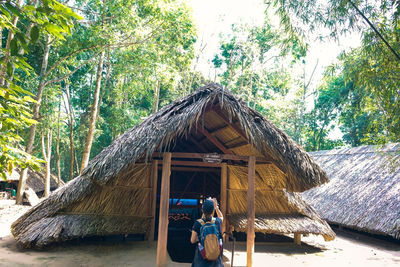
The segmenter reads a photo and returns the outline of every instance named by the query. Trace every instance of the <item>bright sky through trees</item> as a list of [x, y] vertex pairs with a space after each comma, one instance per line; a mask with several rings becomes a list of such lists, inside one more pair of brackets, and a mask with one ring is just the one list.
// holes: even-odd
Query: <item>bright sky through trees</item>
[[[0, 87], [0, 106], [4, 107], [0, 123], [4, 144], [11, 144], [0, 152], [0, 170], [10, 171], [18, 164], [24, 167], [31, 158], [44, 159], [61, 179], [68, 180], [76, 176], [91, 158], [95, 156], [123, 133], [163, 107], [212, 81], [220, 83], [290, 136], [308, 151], [331, 149], [335, 147], [400, 142], [400, 82], [397, 77], [400, 72], [400, 62], [392, 51], [400, 51], [398, 36], [400, 21], [400, 7], [391, 0], [359, 0], [356, 5], [350, 1], [320, 0], [267, 0], [274, 6], [265, 4], [265, 0], [145, 0], [139, 1], [115, 0], [109, 1], [75, 0], [68, 3], [72, 10], [53, 0], [37, 2], [45, 6], [51, 4], [55, 11], [47, 14], [48, 8], [35, 8], [31, 2], [22, 2], [24, 13], [18, 12], [16, 7], [4, 2], [1, 6], [8, 15], [2, 17], [3, 29], [2, 57]], [[66, 13], [69, 23], [50, 16]], [[365, 24], [360, 13], [371, 21], [377, 31]], [[388, 49], [376, 32], [385, 37], [392, 50]], [[51, 23], [35, 19], [45, 15]], [[38, 100], [30, 105], [26, 100]], [[53, 159], [48, 154], [45, 150], [52, 151]], [[326, 38], [334, 35], [335, 40]]]
[[[197, 49], [199, 49], [201, 43], [206, 44], [203, 54], [200, 58], [197, 68], [206, 76], [213, 77], [213, 73], [209, 73], [212, 68], [212, 64], [209, 60], [218, 52], [220, 39], [220, 34], [228, 34], [232, 32], [232, 24], [236, 24], [245, 23], [259, 25], [263, 24], [264, 12], [266, 7], [262, 0], [188, 0], [189, 5], [192, 6], [194, 19], [197, 25], [198, 33]], [[355, 34], [344, 36], [338, 41], [329, 40], [317, 41], [316, 33], [310, 33], [308, 37], [310, 41], [310, 45], [306, 59], [309, 63], [306, 67], [306, 76], [310, 75], [318, 59], [319, 62], [312, 85], [317, 86], [316, 82], [322, 78], [325, 67], [333, 63], [342, 50], [356, 47], [360, 45], [360, 34]], [[270, 15], [274, 25], [279, 25], [279, 19], [271, 13]], [[303, 69], [298, 71], [302, 73]]]
[[[213, 79], [214, 75], [213, 70], [213, 66], [211, 60], [218, 52], [221, 34], [231, 34], [233, 24], [239, 24], [262, 25], [266, 6], [262, 0], [189, 0], [189, 5], [192, 6], [194, 19], [198, 30], [198, 40], [196, 44], [196, 49], [199, 50], [204, 47], [203, 51], [200, 55], [199, 61], [195, 68], [206, 77]], [[308, 80], [317, 62], [319, 62], [309, 88], [315, 88], [322, 79], [325, 68], [334, 62], [341, 51], [359, 46], [361, 38], [358, 33], [350, 35], [344, 36], [338, 41], [325, 39], [319, 41], [316, 33], [309, 33], [309, 49], [306, 58], [306, 79]], [[343, 135], [337, 127], [331, 132], [330, 136], [335, 139]], [[279, 19], [272, 12], [268, 15], [272, 18], [272, 23], [278, 27], [279, 23]], [[313, 102], [313, 97], [306, 98], [309, 108], [312, 108]], [[304, 69], [299, 68], [295, 74], [299, 76], [303, 75]]]

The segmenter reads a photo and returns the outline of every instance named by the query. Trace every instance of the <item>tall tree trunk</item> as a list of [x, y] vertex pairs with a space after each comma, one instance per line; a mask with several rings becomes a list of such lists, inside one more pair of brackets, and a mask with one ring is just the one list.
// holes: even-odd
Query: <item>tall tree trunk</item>
[[60, 185], [61, 175], [61, 171], [60, 156], [60, 152], [59, 148], [60, 144], [60, 135], [61, 137], [60, 130], [60, 125], [61, 107], [61, 103], [62, 93], [60, 94], [59, 105], [57, 123], [57, 135], [56, 148], [56, 152], [57, 170], [57, 184]]
[[100, 55], [96, 78], [96, 85], [95, 90], [89, 123], [88, 133], [87, 134], [81, 163], [80, 173], [82, 173], [83, 169], [88, 165], [91, 147], [92, 145], [94, 134], [96, 123], [96, 119], [99, 101], [100, 92], [101, 86], [101, 81], [103, 68], [104, 54], [105, 56], [104, 50]]
[[160, 87], [160, 83], [158, 80], [156, 87], [155, 86], [153, 97], [154, 95], [154, 100], [152, 110], [153, 113], [156, 113], [158, 111], [159, 105], [159, 101]]
[[41, 136], [41, 144], [42, 154], [45, 161], [45, 180], [44, 197], [48, 197], [50, 193], [50, 176], [51, 172], [50, 168], [51, 158], [51, 150], [52, 136], [52, 132], [50, 128], [47, 133], [47, 142], [45, 146], [45, 139], [43, 133]]
[[298, 123], [295, 123], [295, 139], [301, 146], [303, 143], [301, 135], [303, 130], [304, 124], [304, 114], [306, 110], [306, 105], [305, 100], [306, 102], [307, 91], [310, 84], [313, 78], [316, 69], [319, 63], [319, 59], [318, 59], [310, 76], [308, 82], [306, 82], [306, 76], [305, 67], [304, 65], [303, 74], [303, 94], [302, 94], [300, 110], [299, 119]]
[[[41, 69], [40, 74], [40, 81], [38, 87], [37, 93], [36, 100], [33, 107], [33, 119], [38, 120], [39, 118], [39, 112], [41, 104], [45, 82], [44, 76], [46, 72], [48, 65], [48, 59], [50, 47], [50, 40], [49, 36], [46, 36], [45, 41], [44, 50]], [[25, 189], [26, 179], [28, 169], [22, 169], [20, 175], [19, 181], [16, 198], [16, 204], [22, 204], [23, 198], [23, 194]], [[36, 130], [36, 124], [32, 124], [34, 125], [30, 126], [28, 139], [27, 144], [25, 150], [26, 153], [30, 154], [32, 153], [35, 136]]]
[[72, 106], [71, 97], [71, 95], [69, 89], [69, 84], [67, 80], [66, 82], [65, 89], [67, 98], [67, 102], [66, 106], [68, 109], [68, 121], [69, 131], [70, 151], [70, 161], [69, 176], [69, 180], [72, 180], [74, 177], [74, 166], [75, 156], [74, 135], [73, 131], [74, 121], [74, 114]]
[[[96, 120], [98, 119], [103, 98], [107, 89], [108, 82], [111, 74], [111, 64], [109, 64], [107, 70], [103, 86], [103, 91], [102, 89], [101, 94], [99, 100], [99, 108], [97, 110], [96, 116]], [[109, 61], [110, 55], [110, 54], [108, 54], [106, 61], [107, 62], [111, 62]]]

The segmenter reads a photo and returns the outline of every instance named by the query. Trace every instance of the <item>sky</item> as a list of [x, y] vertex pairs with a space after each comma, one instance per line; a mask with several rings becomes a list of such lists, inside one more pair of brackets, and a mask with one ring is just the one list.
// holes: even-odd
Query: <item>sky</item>
[[[188, 0], [188, 4], [192, 7], [194, 20], [198, 30], [198, 40], [196, 44], [198, 49], [205, 45], [202, 55], [196, 68], [209, 78], [214, 74], [210, 75], [211, 63], [208, 61], [218, 53], [220, 37], [219, 39], [220, 34], [227, 34], [231, 32], [231, 25], [238, 23], [246, 23], [258, 25], [263, 24], [265, 5], [262, 0]], [[333, 63], [340, 52], [351, 47], [356, 47], [360, 45], [360, 36], [355, 34], [342, 37], [340, 43], [331, 40], [322, 42], [316, 41], [312, 41], [313, 37], [311, 32], [309, 36], [311, 41], [306, 61], [309, 62], [306, 67], [306, 77], [311, 74], [318, 60], [318, 65], [313, 80], [318, 82], [321, 78], [325, 67]], [[279, 21], [278, 18], [273, 18], [273, 24], [278, 25]]]
[[[221, 34], [228, 35], [231, 31], [231, 25], [241, 23], [258, 25], [262, 25], [264, 17], [265, 5], [262, 0], [188, 0], [188, 5], [192, 8], [193, 14], [193, 18], [196, 24], [198, 32], [198, 40], [196, 44], [197, 50], [203, 49], [200, 57], [194, 68], [199, 71], [208, 78], [213, 79], [215, 74], [210, 60], [218, 53]], [[315, 41], [314, 33], [309, 33], [308, 37], [310, 42], [309, 50], [305, 59], [306, 63], [305, 72], [307, 82], [316, 64], [318, 64], [310, 84], [310, 89], [314, 89], [319, 85], [326, 67], [334, 63], [341, 51], [360, 45], [360, 36], [356, 34], [349, 35], [341, 37], [339, 42], [333, 40]], [[341, 136], [341, 131], [337, 128], [332, 132], [330, 137], [337, 138]], [[279, 19], [276, 17], [272, 17], [272, 24], [279, 26]], [[298, 69], [296, 75], [302, 75], [305, 69]], [[307, 100], [311, 108], [313, 100], [311, 95]]]

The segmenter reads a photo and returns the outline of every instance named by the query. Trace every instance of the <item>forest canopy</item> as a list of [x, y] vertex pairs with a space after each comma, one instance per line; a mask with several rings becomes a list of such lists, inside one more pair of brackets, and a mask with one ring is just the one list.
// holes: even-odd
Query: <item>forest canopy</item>
[[[125, 0], [102, 1], [78, 0], [73, 2], [41, 1], [7, 1], [0, 4], [1, 37], [0, 80], [0, 146], [0, 172], [3, 177], [16, 166], [45, 169], [47, 175], [54, 173], [64, 181], [71, 180], [85, 168], [90, 160], [120, 135], [165, 105], [191, 92], [211, 81], [220, 83], [285, 131], [308, 151], [331, 149], [335, 147], [398, 142], [400, 138], [400, 86], [399, 82], [400, 60], [395, 54], [400, 52], [399, 2], [392, 0], [370, 1], [297, 1], [275, 0], [265, 4], [265, 15], [262, 25], [239, 23], [233, 24], [231, 32], [220, 34], [218, 52], [208, 59], [213, 66], [209, 76], [198, 71], [196, 67], [206, 43], [196, 46], [200, 40], [191, 10], [184, 1], [141, 0], [137, 1]], [[306, 60], [309, 44], [308, 31], [320, 33], [319, 39], [338, 39], [354, 31], [362, 36], [361, 46], [341, 52], [335, 63], [325, 69], [323, 78], [315, 82], [314, 71], [320, 66]], [[341, 136], [331, 136], [334, 129], [340, 129]], [[279, 25], [274, 24], [271, 15], [279, 18]], [[311, 63], [313, 72], [305, 73]], [[22, 171], [21, 182], [27, 174]]]

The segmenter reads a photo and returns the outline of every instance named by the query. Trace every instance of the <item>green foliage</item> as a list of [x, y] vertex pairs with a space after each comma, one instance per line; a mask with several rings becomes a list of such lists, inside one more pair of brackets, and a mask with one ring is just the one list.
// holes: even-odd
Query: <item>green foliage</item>
[[[279, 92], [283, 95], [288, 94], [288, 82], [290, 79], [287, 74], [287, 70], [300, 59], [305, 55], [305, 50], [296, 45], [296, 41], [288, 43], [281, 38], [281, 33], [271, 25], [266, 16], [264, 25], [260, 26], [241, 25], [232, 27], [233, 33], [221, 42], [220, 53], [215, 56], [213, 60], [214, 67], [222, 71], [220, 82], [242, 98], [251, 106], [256, 107], [258, 95], [267, 98], [271, 90], [275, 93]], [[281, 67], [281, 62], [289, 61], [286, 69]], [[282, 48], [286, 45], [290, 45], [290, 49]]]
[[[0, 59], [0, 69], [5, 80], [0, 96], [1, 134], [0, 139], [2, 150], [0, 164], [2, 174], [16, 164], [25, 166], [37, 163], [32, 156], [41, 156], [37, 149], [30, 155], [23, 152], [22, 142], [28, 134], [26, 128], [33, 123], [30, 113], [41, 83], [45, 84], [37, 129], [42, 134], [52, 128], [53, 140], [58, 138], [56, 129], [60, 128], [61, 175], [65, 181], [69, 175], [71, 161], [70, 148], [74, 146], [74, 175], [78, 170], [90, 119], [99, 55], [105, 53], [101, 84], [99, 110], [91, 154], [92, 158], [124, 132], [150, 115], [156, 107], [163, 106], [203, 85], [207, 80], [192, 67], [195, 57], [194, 46], [197, 36], [189, 10], [182, 1], [122, 0], [106, 1], [78, 0], [70, 5], [79, 7], [80, 17], [58, 2], [51, 1], [39, 2], [38, 6], [17, 6], [11, 2], [0, 3], [0, 12], [3, 35], [14, 34]], [[272, 27], [267, 16], [262, 26], [234, 25], [232, 33], [221, 37], [220, 51], [212, 60], [221, 83], [291, 136], [308, 150], [328, 149], [345, 144], [353, 146], [400, 140], [398, 62], [374, 34], [362, 24], [347, 1], [328, 1], [325, 6], [321, 1], [296, 1], [274, 0], [275, 7], [282, 20], [282, 29]], [[305, 68], [305, 55], [307, 51], [304, 28], [314, 30], [323, 24], [329, 29], [330, 35], [334, 37], [347, 30], [357, 30], [363, 33], [363, 46], [340, 55], [337, 65], [330, 68], [316, 90], [308, 89], [304, 77], [296, 74], [298, 69]], [[397, 7], [391, 2], [381, 0], [381, 6], [358, 1], [365, 14], [379, 22], [378, 27], [396, 50], [400, 48], [397, 41], [399, 28]], [[43, 75], [41, 68], [44, 56], [44, 43], [51, 42], [47, 69]], [[343, 139], [332, 140], [330, 133], [339, 127], [343, 133]], [[315, 97], [312, 109], [306, 103], [309, 96]], [[40, 142], [39, 133], [34, 140], [37, 148]], [[14, 26], [12, 22], [16, 16], [21, 20]], [[56, 165], [53, 159], [52, 170], [56, 173]], [[69, 109], [69, 96], [73, 110]], [[390, 16], [383, 13], [390, 10]]]
[[[372, 22], [380, 33], [398, 54], [400, 50], [398, 39], [400, 21], [399, 16], [399, 1], [386, 0], [372, 1], [363, 0], [359, 1], [333, 1], [298, 1], [276, 0], [271, 2], [281, 19], [281, 23], [288, 33], [304, 41], [306, 31], [319, 32], [329, 32], [327, 37], [319, 33], [320, 38], [329, 37], [340, 39], [343, 33], [354, 32], [360, 33], [362, 38], [362, 46], [340, 55], [338, 64], [329, 68], [325, 79], [332, 80], [327, 84], [322, 85], [318, 91], [319, 96], [314, 108], [312, 119], [317, 121], [313, 124], [309, 120], [309, 131], [314, 127], [307, 146], [313, 149], [318, 148], [318, 144], [326, 130], [326, 123], [339, 126], [343, 133], [343, 141], [353, 146], [392, 142], [398, 142], [400, 138], [400, 96], [398, 75], [400, 62], [367, 23], [365, 23], [353, 4]], [[324, 119], [320, 115], [325, 113], [325, 107], [318, 102], [327, 103], [320, 97], [325, 94], [325, 90], [335, 90], [340, 91], [344, 88], [349, 88], [348, 93], [342, 96], [340, 102], [340, 109], [335, 111], [338, 115], [332, 118], [326, 117], [329, 122], [323, 123]], [[314, 136], [316, 129], [320, 129], [321, 133]]]
[[[70, 36], [66, 36], [66, 41], [52, 47], [49, 58], [49, 66], [56, 66], [45, 79], [50, 80], [67, 76], [71, 98], [74, 120], [73, 129], [77, 161], [78, 166], [84, 146], [88, 127], [96, 77], [97, 59], [101, 51], [105, 51], [104, 69], [101, 76], [100, 109], [91, 152], [92, 158], [116, 138], [151, 114], [154, 100], [153, 94], [156, 87], [160, 88], [160, 107], [167, 104], [186, 93], [202, 79], [188, 71], [194, 55], [193, 45], [196, 40], [195, 30], [189, 11], [182, 1], [107, 1], [77, 1], [83, 17], [82, 23], [76, 25]], [[60, 85], [48, 84], [46, 88], [46, 100], [54, 104], [41, 106], [42, 124], [43, 129], [49, 127], [56, 128], [54, 116], [58, 109], [58, 97], [50, 97], [51, 93], [62, 91], [62, 99], [66, 99], [66, 84], [63, 80]], [[69, 176], [70, 158], [69, 124], [63, 124], [61, 132], [61, 172], [64, 179]], [[28, 60], [35, 68], [35, 73], [39, 74], [41, 64], [37, 57], [33, 57]], [[42, 53], [41, 48], [37, 47], [38, 55]], [[68, 114], [62, 114], [61, 118], [66, 118]], [[54, 161], [51, 168], [55, 170]], [[67, 105], [62, 103], [63, 108]]]
[[338, 145], [343, 144], [343, 142], [336, 140], [330, 140], [328, 137], [329, 131], [333, 129], [340, 113], [351, 89], [351, 84], [346, 84], [343, 77], [327, 77], [325, 82], [320, 86], [316, 92], [316, 97], [314, 103], [314, 108], [304, 116], [304, 130], [302, 134], [305, 141], [305, 149], [308, 151], [315, 151], [319, 150], [330, 149]]
[[[277, 13], [281, 19], [281, 23], [286, 32], [296, 36], [305, 37], [307, 31], [313, 32], [318, 31], [321, 38], [328, 37], [339, 38], [342, 34], [350, 32], [369, 32], [369, 26], [365, 23], [352, 5], [349, 0], [338, 1], [336, 0], [330, 0], [326, 1], [322, 0], [275, 0], [270, 2], [269, 5], [274, 7]], [[374, 1], [362, 0], [351, 0], [360, 10], [365, 16], [374, 22], [383, 22], [392, 21], [392, 25], [398, 25], [399, 21], [399, 6], [398, 1], [388, 0], [378, 0]], [[328, 36], [324, 36], [321, 29], [328, 29]]]
[[[64, 34], [70, 32], [70, 29], [73, 25], [73, 20], [81, 18], [68, 8], [58, 2], [53, 0], [47, 1], [39, 1], [37, 5], [32, 3], [29, 5], [18, 6], [15, 2], [8, 1], [0, 3], [0, 25], [3, 34], [8, 34], [7, 43], [3, 50], [0, 59], [0, 76], [1, 80], [0, 89], [0, 127], [1, 131], [0, 138], [0, 172], [4, 179], [6, 172], [10, 173], [15, 165], [19, 165], [23, 168], [29, 166], [38, 169], [40, 161], [25, 152], [21, 146], [22, 139], [20, 135], [20, 131], [37, 122], [31, 118], [30, 104], [35, 101], [32, 97], [31, 93], [20, 86], [20, 78], [29, 76], [32, 72], [32, 68], [26, 61], [24, 54], [29, 52], [29, 46], [37, 42], [41, 34], [45, 33], [60, 39], [64, 39]], [[25, 32], [25, 28], [17, 22], [24, 21], [24, 23], [31, 25], [29, 30]], [[24, 72], [23, 76], [19, 75], [15, 70], [20, 70]]]

